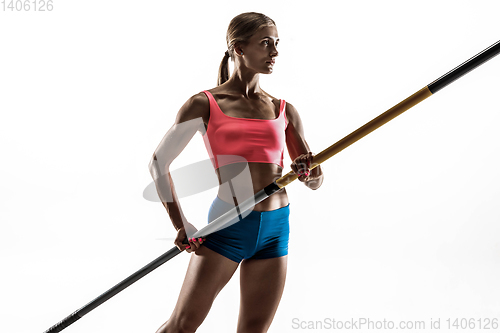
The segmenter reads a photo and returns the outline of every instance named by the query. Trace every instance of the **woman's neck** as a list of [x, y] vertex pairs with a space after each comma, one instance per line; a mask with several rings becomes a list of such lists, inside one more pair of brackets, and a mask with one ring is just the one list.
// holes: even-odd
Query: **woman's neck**
[[241, 70], [242, 69], [236, 69], [233, 73], [229, 79], [225, 84], [231, 87], [231, 90], [234, 90], [247, 98], [262, 94], [259, 82], [259, 73]]

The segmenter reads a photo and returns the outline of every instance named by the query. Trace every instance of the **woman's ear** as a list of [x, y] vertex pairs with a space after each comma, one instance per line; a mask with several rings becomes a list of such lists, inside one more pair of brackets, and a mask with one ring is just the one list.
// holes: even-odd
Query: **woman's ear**
[[241, 44], [236, 44], [234, 47], [234, 53], [236, 56], [240, 56], [244, 54], [242, 48], [241, 49]]

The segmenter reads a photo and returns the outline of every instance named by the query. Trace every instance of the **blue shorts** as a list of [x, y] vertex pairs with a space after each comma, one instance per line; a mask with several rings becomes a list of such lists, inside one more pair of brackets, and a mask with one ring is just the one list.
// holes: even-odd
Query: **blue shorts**
[[[289, 205], [275, 210], [262, 212], [256, 211], [252, 211], [240, 221], [206, 236], [206, 240], [203, 243], [204, 246], [238, 263], [245, 259], [264, 259], [284, 256], [288, 254], [289, 228], [289, 216], [290, 212]], [[211, 205], [208, 216], [208, 222], [212, 221], [235, 206], [222, 200], [217, 196]]]

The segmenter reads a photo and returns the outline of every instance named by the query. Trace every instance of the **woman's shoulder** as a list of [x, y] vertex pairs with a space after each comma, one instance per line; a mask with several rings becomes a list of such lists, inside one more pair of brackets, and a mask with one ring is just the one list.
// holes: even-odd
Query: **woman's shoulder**
[[187, 100], [186, 104], [191, 110], [199, 112], [210, 109], [209, 108], [209, 99], [208, 99], [206, 94], [202, 91], [198, 93], [193, 95]]
[[285, 105], [285, 115], [287, 120], [287, 124], [291, 123], [295, 125], [296, 127], [297, 123], [301, 121], [300, 118], [299, 114], [297, 110], [290, 102], [286, 102]]
[[194, 119], [201, 117], [205, 120], [208, 120], [210, 107], [209, 101], [207, 97], [203, 91], [190, 97], [179, 110], [176, 121], [178, 123]]

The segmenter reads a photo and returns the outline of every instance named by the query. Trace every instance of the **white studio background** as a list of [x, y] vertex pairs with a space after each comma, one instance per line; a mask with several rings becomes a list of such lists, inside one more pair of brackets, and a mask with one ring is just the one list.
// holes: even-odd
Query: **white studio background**
[[[225, 1], [54, 1], [53, 12], [0, 11], [1, 209], [0, 254], [1, 262], [0, 307], [2, 332], [42, 332], [172, 247], [174, 231], [163, 205], [143, 199], [142, 192], [151, 181], [147, 163], [161, 139], [172, 124], [177, 111], [190, 96], [215, 85], [218, 67], [226, 49], [225, 32], [232, 17], [246, 11], [264, 12], [276, 21], [281, 41], [274, 74], [260, 77], [263, 89], [294, 104], [301, 115], [309, 145], [317, 153], [500, 39], [498, 24], [499, 5], [494, 1], [254, 1], [245, 4]], [[287, 186], [292, 210], [287, 286], [270, 332], [309, 331], [294, 327], [293, 322], [323, 321], [326, 317], [348, 322], [352, 319], [425, 321], [425, 331], [430, 331], [429, 321], [439, 319], [445, 332], [447, 318], [500, 318], [499, 162], [500, 134], [500, 58], [496, 57], [324, 163], [325, 182], [319, 190], [313, 192], [297, 182]], [[189, 259], [184, 252], [79, 320], [63, 332], [153, 332], [169, 317], [178, 295]], [[218, 297], [199, 332], [235, 332], [239, 297], [237, 273]], [[215, 191], [209, 191], [183, 201], [183, 209], [190, 220], [204, 220]], [[178, 168], [208, 158], [198, 134], [175, 163]], [[287, 154], [286, 173], [291, 160]]]

